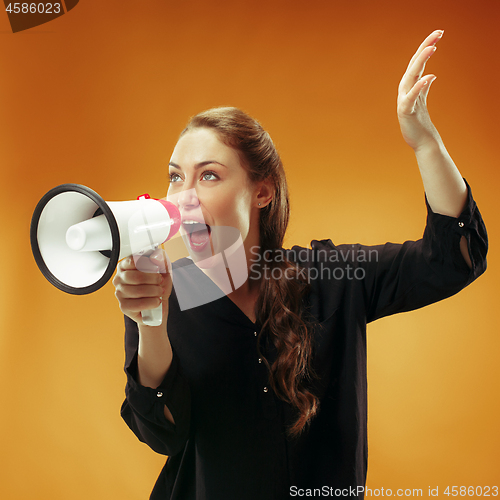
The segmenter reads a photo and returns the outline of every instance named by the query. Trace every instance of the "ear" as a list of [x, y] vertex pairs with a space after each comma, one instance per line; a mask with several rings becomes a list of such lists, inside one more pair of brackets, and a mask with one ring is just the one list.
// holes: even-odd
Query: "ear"
[[257, 188], [255, 192], [255, 206], [260, 209], [265, 207], [270, 203], [274, 195], [274, 185], [271, 179], [268, 178], [262, 181], [257, 184]]

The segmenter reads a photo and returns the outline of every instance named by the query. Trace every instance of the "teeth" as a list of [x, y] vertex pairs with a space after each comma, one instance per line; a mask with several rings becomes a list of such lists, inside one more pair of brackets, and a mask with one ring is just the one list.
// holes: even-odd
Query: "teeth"
[[183, 220], [182, 223], [187, 225], [191, 226], [195, 224], [202, 224], [204, 226], [208, 225], [204, 223], [196, 220]]
[[[198, 221], [187, 219], [182, 221], [182, 223], [185, 229], [186, 233], [191, 234], [196, 233], [200, 233], [203, 231], [208, 231], [208, 234], [210, 234], [210, 227], [204, 223]], [[195, 246], [202, 246], [200, 245], [196, 245], [195, 243]]]

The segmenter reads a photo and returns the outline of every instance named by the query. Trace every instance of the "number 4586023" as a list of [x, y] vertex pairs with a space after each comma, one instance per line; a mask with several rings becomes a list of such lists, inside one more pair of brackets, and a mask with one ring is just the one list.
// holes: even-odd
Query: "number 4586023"
[[43, 14], [57, 14], [61, 13], [61, 4], [56, 2], [57, 3], [9, 3], [6, 9], [7, 12], [11, 13], [36, 14], [34, 13]]
[[468, 487], [464, 486], [448, 486], [443, 493], [448, 496], [463, 496], [493, 497], [497, 497], [499, 493], [498, 490], [498, 486], [479, 486], [475, 487], [471, 486]]

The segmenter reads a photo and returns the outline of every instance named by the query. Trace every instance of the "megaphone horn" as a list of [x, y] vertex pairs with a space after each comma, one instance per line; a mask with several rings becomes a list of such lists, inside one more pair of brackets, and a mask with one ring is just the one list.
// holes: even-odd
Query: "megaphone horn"
[[[109, 281], [119, 260], [133, 254], [143, 254], [154, 249], [177, 233], [180, 227], [181, 220], [178, 208], [172, 203], [162, 200], [151, 199], [148, 195], [141, 195], [137, 200], [120, 202], [105, 202], [93, 189], [77, 184], [63, 184], [52, 189], [44, 195], [35, 208], [31, 223], [30, 234], [32, 251], [39, 269], [50, 283], [66, 293], [81, 295], [91, 293], [99, 289]], [[148, 324], [161, 324], [161, 305], [155, 312], [143, 311], [143, 321]]]

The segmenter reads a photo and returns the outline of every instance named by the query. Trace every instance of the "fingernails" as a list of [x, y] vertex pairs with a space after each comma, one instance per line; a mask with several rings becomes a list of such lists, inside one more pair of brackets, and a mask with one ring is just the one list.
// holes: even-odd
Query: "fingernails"
[[433, 45], [435, 45], [442, 37], [444, 33], [444, 30], [438, 30], [436, 31], [437, 37], [437, 38], [434, 43]]

